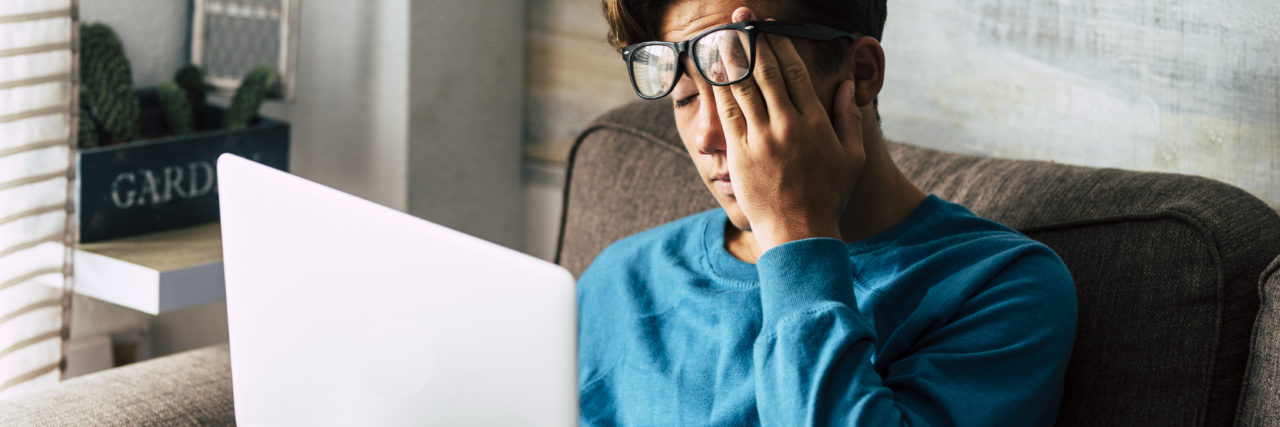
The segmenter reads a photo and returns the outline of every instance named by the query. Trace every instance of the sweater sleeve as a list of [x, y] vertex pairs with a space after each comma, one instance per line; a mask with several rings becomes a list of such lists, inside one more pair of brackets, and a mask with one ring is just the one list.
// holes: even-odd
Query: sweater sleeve
[[[1064, 265], [1046, 247], [981, 261], [964, 271], [987, 271], [989, 280], [972, 295], [933, 295], [939, 298], [926, 298], [912, 316], [924, 313], [937, 314], [906, 356], [890, 362], [886, 373], [874, 369], [876, 336], [870, 322], [859, 313], [852, 288], [853, 274], [845, 245], [836, 239], [808, 239], [780, 245], [765, 253], [756, 264], [760, 274], [763, 328], [754, 345], [755, 380], [759, 414], [763, 425], [1049, 425], [1056, 417], [1066, 365], [1074, 338], [1076, 309], [1074, 289]], [[959, 304], [944, 308], [938, 301], [953, 301], [963, 299]], [[953, 291], [946, 286], [933, 287], [943, 294]]]

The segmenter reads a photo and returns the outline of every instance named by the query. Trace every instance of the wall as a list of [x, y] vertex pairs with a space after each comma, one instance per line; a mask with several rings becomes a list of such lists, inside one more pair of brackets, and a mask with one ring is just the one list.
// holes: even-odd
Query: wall
[[190, 43], [189, 24], [191, 6], [189, 1], [161, 0], [79, 0], [80, 16], [83, 23], [102, 22], [111, 25], [124, 44], [136, 86], [152, 86], [171, 79], [174, 71], [187, 62]]
[[406, 209], [408, 164], [404, 157], [408, 148], [407, 113], [409, 0], [384, 0], [355, 2], [340, 0], [305, 0], [301, 6], [301, 16], [295, 98], [284, 102], [268, 102], [262, 113], [287, 120], [291, 126], [291, 171], [301, 176], [400, 210]]
[[529, 32], [525, 138], [527, 144], [568, 144], [590, 120], [611, 108], [638, 99], [631, 88], [621, 56], [605, 42], [607, 27], [601, 14], [599, 0], [529, 0]]
[[601, 15], [599, 0], [529, 0], [527, 61], [524, 136], [527, 157], [523, 168], [526, 228], [524, 249], [527, 253], [548, 260], [553, 259], [557, 243], [564, 177], [564, 161], [575, 137], [593, 118], [612, 108], [637, 99], [625, 75], [625, 65], [618, 54], [605, 41], [607, 27]]
[[889, 73], [881, 101], [885, 133], [893, 138], [942, 149], [1106, 167], [1192, 174], [1215, 178], [1240, 187], [1280, 208], [1280, 34], [1280, 3], [1268, 0], [1174, 2], [1149, 0], [1023, 1], [1001, 0], [896, 0], [891, 3], [885, 37]]
[[470, 0], [465, 2], [414, 2], [410, 19], [409, 84], [408, 211], [413, 214], [496, 243], [518, 249], [523, 247], [523, 207], [521, 193], [521, 133], [524, 92], [525, 3], [506, 0]]
[[523, 167], [525, 220], [525, 242], [523, 251], [528, 254], [552, 262], [557, 248], [563, 197], [563, 185], [566, 176], [564, 164], [536, 159], [529, 159]]

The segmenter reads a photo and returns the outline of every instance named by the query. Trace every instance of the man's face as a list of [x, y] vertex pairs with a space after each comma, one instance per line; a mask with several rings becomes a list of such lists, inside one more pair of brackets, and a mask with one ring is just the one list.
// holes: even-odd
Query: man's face
[[[685, 72], [671, 93], [677, 129], [703, 181], [726, 212], [731, 222], [739, 229], [750, 231], [749, 222], [738, 205], [732, 189], [727, 160], [725, 136], [721, 126], [713, 87], [699, 76], [687, 58], [682, 58]], [[758, 20], [773, 18], [781, 21], [792, 20], [788, 14], [773, 3], [763, 4], [741, 0], [686, 0], [677, 2], [666, 10], [661, 22], [661, 40], [676, 42], [685, 40], [707, 29], [732, 22], [732, 11], [743, 6], [750, 7]], [[834, 73], [815, 73], [816, 43], [803, 39], [792, 39], [809, 70], [816, 92], [827, 112], [831, 111], [833, 95], [842, 78]]]

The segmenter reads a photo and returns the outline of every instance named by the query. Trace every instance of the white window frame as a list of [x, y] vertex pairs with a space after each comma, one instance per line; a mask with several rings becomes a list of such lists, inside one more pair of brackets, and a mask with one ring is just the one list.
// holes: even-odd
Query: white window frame
[[[284, 100], [292, 100], [294, 95], [297, 44], [299, 32], [298, 27], [301, 0], [281, 0], [281, 6], [278, 19], [279, 25], [279, 56], [276, 66], [280, 78]], [[191, 62], [205, 69], [205, 43], [207, 36], [205, 19], [210, 7], [229, 8], [227, 7], [243, 8], [240, 13], [256, 12], [255, 7], [247, 6], [235, 0], [193, 0]], [[241, 78], [216, 77], [206, 75], [206, 80], [220, 91], [231, 93], [239, 86]]]

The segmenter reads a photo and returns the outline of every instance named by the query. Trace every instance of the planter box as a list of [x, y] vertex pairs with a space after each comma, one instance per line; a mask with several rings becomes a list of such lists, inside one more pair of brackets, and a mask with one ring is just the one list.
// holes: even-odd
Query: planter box
[[81, 242], [89, 242], [216, 221], [219, 217], [215, 164], [217, 157], [223, 153], [233, 153], [282, 170], [288, 170], [290, 129], [287, 123], [260, 116], [256, 123], [245, 129], [233, 131], [216, 128], [221, 124], [223, 109], [211, 105], [197, 121], [197, 132], [185, 135], [163, 137], [168, 131], [155, 100], [154, 91], [138, 91], [142, 107], [142, 134], [150, 138], [125, 144], [80, 150], [78, 161], [77, 199]]

